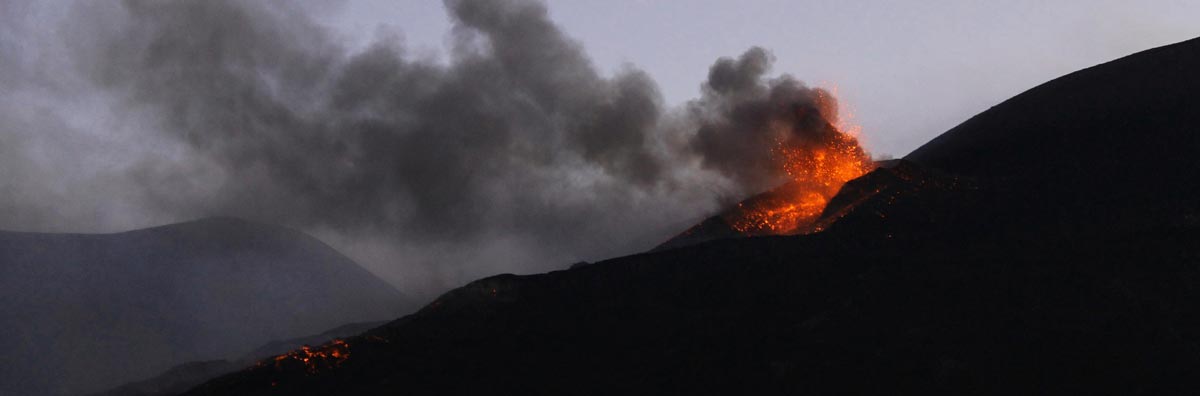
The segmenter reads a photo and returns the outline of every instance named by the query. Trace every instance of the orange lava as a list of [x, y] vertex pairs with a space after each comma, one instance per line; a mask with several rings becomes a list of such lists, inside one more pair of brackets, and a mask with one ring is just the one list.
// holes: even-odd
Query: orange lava
[[783, 199], [769, 199], [748, 205], [739, 203], [735, 218], [729, 224], [740, 233], [756, 235], [786, 234], [798, 229], [802, 225], [810, 223], [818, 216], [826, 205], [828, 199], [820, 193], [812, 191]]
[[341, 339], [336, 339], [326, 344], [315, 348], [305, 345], [298, 350], [274, 357], [271, 360], [277, 369], [281, 369], [290, 364], [301, 364], [308, 373], [315, 374], [319, 371], [336, 367], [349, 358], [349, 345]]
[[855, 137], [860, 129], [845, 119], [837, 121], [835, 103], [827, 110], [832, 112], [826, 119], [832, 118], [831, 138], [819, 144], [797, 141], [788, 128], [781, 126], [774, 148], [770, 154], [780, 171], [788, 176], [789, 182], [775, 191], [742, 204], [735, 210], [725, 215], [726, 221], [738, 232], [749, 235], [771, 235], [803, 233], [819, 217], [829, 201], [846, 182], [866, 174], [875, 168], [874, 162]]

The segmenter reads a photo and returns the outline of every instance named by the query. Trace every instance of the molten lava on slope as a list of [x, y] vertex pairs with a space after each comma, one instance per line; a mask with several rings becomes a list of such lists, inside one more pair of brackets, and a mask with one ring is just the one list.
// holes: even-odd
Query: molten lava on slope
[[868, 154], [859, 145], [857, 139], [835, 127], [828, 126], [833, 129], [831, 140], [818, 147], [811, 147], [807, 145], [788, 144], [782, 139], [772, 154], [782, 169], [792, 180], [768, 194], [739, 203], [737, 207], [721, 215], [731, 228], [744, 235], [772, 235], [801, 233], [809, 230], [807, 226], [813, 223], [822, 212], [828, 202], [846, 182], [861, 176], [874, 169], [875, 165]]
[[258, 365], [272, 364], [278, 369], [283, 369], [290, 365], [303, 365], [305, 371], [311, 374], [315, 374], [322, 370], [334, 368], [338, 366], [349, 357], [349, 346], [344, 340], [336, 339], [328, 343], [316, 348], [305, 345], [299, 349], [262, 362]]

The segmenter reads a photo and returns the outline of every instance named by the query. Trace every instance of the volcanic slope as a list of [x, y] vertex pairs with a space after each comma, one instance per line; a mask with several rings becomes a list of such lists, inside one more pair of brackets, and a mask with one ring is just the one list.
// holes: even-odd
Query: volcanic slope
[[125, 384], [90, 396], [165, 396], [176, 395], [218, 376], [237, 371], [260, 360], [301, 348], [306, 345], [319, 345], [334, 340], [359, 334], [387, 322], [364, 322], [344, 325], [318, 334], [286, 340], [273, 341], [262, 346], [236, 360], [220, 360], [189, 362], [172, 367], [153, 377]]
[[774, 393], [1167, 394], [1191, 392], [1200, 382], [1200, 233], [1196, 215], [1200, 207], [1200, 96], [1200, 39], [1139, 53], [1051, 81], [991, 108], [915, 151], [894, 167], [878, 169], [847, 184], [825, 210], [826, 231], [803, 236], [730, 239], [626, 257], [548, 274], [486, 278], [449, 292], [420, 311], [333, 347], [349, 356], [313, 367], [284, 359], [225, 376], [190, 390], [189, 395], [323, 394], [753, 394]]
[[409, 306], [406, 297], [341, 254], [310, 236], [289, 229], [224, 218], [216, 218], [113, 234], [59, 234], [0, 232], [0, 325], [4, 335], [0, 341], [0, 395], [50, 395], [92, 392], [152, 376], [179, 363], [236, 357], [270, 341], [312, 334], [346, 323], [397, 317]]

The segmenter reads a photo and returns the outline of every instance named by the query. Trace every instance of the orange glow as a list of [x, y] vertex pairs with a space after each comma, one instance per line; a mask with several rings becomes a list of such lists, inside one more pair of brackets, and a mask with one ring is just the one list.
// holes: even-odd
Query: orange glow
[[787, 126], [778, 127], [776, 145], [769, 154], [779, 170], [790, 179], [788, 183], [773, 192], [739, 205], [737, 209], [726, 214], [725, 219], [736, 231], [747, 235], [769, 235], [807, 233], [810, 227], [821, 214], [828, 202], [846, 182], [861, 176], [874, 169], [875, 165], [867, 152], [862, 149], [856, 137], [861, 128], [850, 123], [849, 117], [837, 118], [837, 103], [831, 98], [822, 97], [817, 103], [834, 130], [829, 141], [816, 144], [796, 140]]
[[322, 370], [337, 367], [349, 357], [349, 345], [341, 339], [336, 339], [326, 344], [315, 348], [305, 345], [299, 349], [270, 359], [277, 369], [289, 364], [296, 363], [302, 364], [308, 373], [315, 374]]

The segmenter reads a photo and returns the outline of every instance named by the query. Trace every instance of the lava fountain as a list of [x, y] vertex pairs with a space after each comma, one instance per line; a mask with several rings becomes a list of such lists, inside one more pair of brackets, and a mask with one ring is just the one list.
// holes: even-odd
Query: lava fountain
[[820, 230], [814, 224], [828, 203], [846, 182], [863, 175], [875, 168], [875, 163], [859, 143], [857, 136], [861, 128], [848, 121], [849, 117], [839, 118], [836, 99], [827, 91], [818, 90], [817, 100], [812, 103], [789, 104], [789, 116], [771, 121], [770, 131], [774, 144], [769, 153], [771, 162], [786, 181], [780, 187], [742, 202], [735, 208], [724, 213], [722, 217], [731, 228], [744, 235], [773, 235], [806, 233]]

